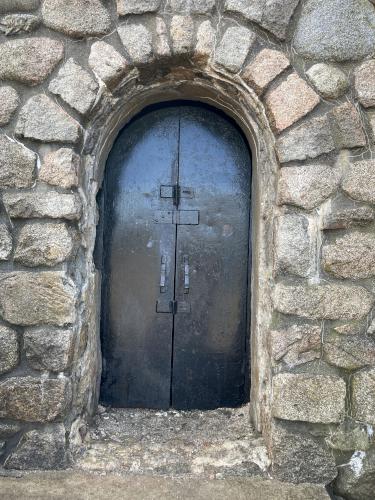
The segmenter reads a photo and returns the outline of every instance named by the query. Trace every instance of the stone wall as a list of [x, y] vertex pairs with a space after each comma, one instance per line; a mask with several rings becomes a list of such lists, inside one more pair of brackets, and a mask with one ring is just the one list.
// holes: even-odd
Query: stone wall
[[252, 401], [254, 422], [267, 438], [274, 476], [297, 482], [329, 483], [335, 479], [336, 492], [354, 499], [371, 498], [375, 482], [375, 322], [371, 321], [375, 300], [375, 159], [375, 59], [375, 6], [366, 0], [119, 0], [2, 0], [0, 7], [0, 187], [2, 191], [0, 222], [0, 437], [3, 466], [16, 469], [64, 467], [83, 436], [97, 403], [101, 361], [99, 337], [100, 272], [96, 270], [93, 257], [98, 217], [96, 201], [108, 152], [120, 128], [147, 104], [178, 98], [198, 99], [217, 106], [236, 119], [248, 137], [254, 158], [254, 235], [252, 323]]

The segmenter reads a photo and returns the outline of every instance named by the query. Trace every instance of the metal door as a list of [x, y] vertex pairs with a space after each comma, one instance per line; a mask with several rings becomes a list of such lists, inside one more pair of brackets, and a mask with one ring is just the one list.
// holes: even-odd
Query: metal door
[[137, 118], [120, 133], [108, 160], [104, 185], [103, 220], [104, 271], [102, 330], [104, 368], [101, 394], [103, 401], [117, 407], [200, 409], [239, 405], [246, 401], [247, 372], [248, 287], [251, 162], [246, 142], [237, 127], [222, 114], [207, 107], [182, 105], [149, 110]]

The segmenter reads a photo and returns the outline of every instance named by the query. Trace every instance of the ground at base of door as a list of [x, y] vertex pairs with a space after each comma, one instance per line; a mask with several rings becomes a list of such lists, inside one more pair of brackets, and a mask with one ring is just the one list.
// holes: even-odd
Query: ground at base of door
[[209, 411], [167, 411], [132, 409], [103, 409], [97, 416], [81, 452], [76, 455], [75, 467], [86, 472], [113, 472], [123, 474], [139, 474], [176, 477], [181, 476], [205, 477], [209, 479], [217, 479], [235, 476], [259, 476], [268, 477], [269, 459], [264, 441], [252, 428], [249, 419], [249, 405], [234, 409], [220, 409]]

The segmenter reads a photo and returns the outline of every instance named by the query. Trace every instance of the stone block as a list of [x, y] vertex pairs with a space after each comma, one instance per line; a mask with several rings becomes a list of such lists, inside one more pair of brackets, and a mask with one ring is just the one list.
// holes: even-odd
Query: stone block
[[18, 364], [19, 360], [19, 350], [18, 337], [16, 332], [6, 326], [0, 325], [0, 374], [3, 374], [9, 372], [15, 368]]
[[51, 99], [44, 94], [40, 94], [30, 98], [22, 108], [19, 115], [16, 127], [16, 135], [29, 139], [45, 142], [75, 143], [79, 140], [81, 129], [79, 124]]
[[374, 52], [375, 48], [375, 14], [373, 6], [368, 1], [358, 0], [313, 0], [308, 0], [304, 5], [293, 38], [293, 46], [298, 53], [305, 57], [322, 61], [335, 61], [339, 62], [355, 60], [360, 60]]
[[375, 106], [375, 60], [373, 59], [363, 62], [354, 72], [354, 85], [356, 94], [361, 104], [366, 108], [370, 107]]
[[0, 31], [7, 36], [32, 33], [31, 32], [38, 28], [40, 24], [40, 20], [38, 16], [27, 14], [11, 14], [2, 18], [0, 22]]
[[375, 425], [375, 368], [370, 368], [355, 373], [351, 378], [352, 390], [352, 414], [355, 419], [361, 422], [373, 425]]
[[61, 42], [44, 37], [34, 37], [8, 41], [0, 44], [0, 79], [16, 81], [22, 83], [30, 85], [37, 85], [44, 81], [50, 74], [63, 57], [64, 53], [64, 47]]
[[174, 54], [179, 55], [189, 53], [192, 51], [194, 38], [194, 22], [191, 16], [181, 16], [177, 15], [172, 17], [170, 29], [170, 34], [171, 40], [172, 50]]
[[21, 426], [20, 424], [0, 422], [0, 438], [2, 439], [6, 439], [16, 434], [21, 430]]
[[337, 471], [334, 457], [332, 452], [327, 446], [324, 441], [305, 432], [300, 432], [295, 429], [287, 428], [281, 423], [273, 422], [271, 429], [271, 441], [270, 446], [272, 457], [272, 476], [281, 480], [296, 483], [311, 483], [328, 484], [336, 477]]
[[375, 112], [372, 112], [370, 111], [366, 113], [368, 120], [372, 133], [372, 142], [375, 143]]
[[72, 220], [80, 220], [82, 209], [82, 204], [78, 194], [62, 194], [55, 191], [45, 191], [35, 190], [37, 191], [12, 193], [4, 193], [3, 197], [3, 201], [9, 216], [13, 218], [42, 218], [47, 217], [52, 218]]
[[23, 226], [19, 234], [14, 256], [14, 260], [28, 267], [45, 266], [54, 266], [69, 259], [74, 249], [74, 242], [73, 233], [65, 223], [34, 223]]
[[288, 285], [280, 283], [275, 286], [273, 299], [275, 309], [284, 314], [300, 316], [306, 318], [312, 319], [351, 320], [360, 319], [369, 313], [375, 302], [375, 297], [363, 287], [339, 284], [315, 285]]
[[44, 324], [62, 326], [74, 323], [76, 316], [75, 308], [77, 291], [73, 281], [63, 272], [41, 272], [37, 273], [25, 272], [15, 272], [11, 273], [2, 273], [0, 280], [1, 287], [0, 292], [0, 315], [8, 322], [15, 325], [31, 326]]
[[271, 123], [279, 133], [289, 127], [302, 118], [316, 107], [321, 100], [314, 90], [302, 79], [296, 73], [292, 73], [282, 82], [274, 88], [267, 92], [265, 99], [265, 103], [269, 113]]
[[286, 69], [290, 66], [290, 61], [283, 53], [277, 50], [269, 49], [262, 49], [245, 69], [242, 75], [243, 80], [254, 88], [258, 94], [262, 93], [270, 83]]
[[156, 12], [159, 8], [162, 0], [117, 0], [117, 12], [119, 16], [123, 16], [131, 14], [142, 14]]
[[48, 153], [43, 159], [41, 167], [39, 171], [39, 179], [42, 181], [52, 185], [61, 187], [65, 189], [69, 189], [78, 186], [78, 175], [80, 163], [80, 158], [71, 148], [61, 148], [55, 151]]
[[215, 41], [215, 31], [210, 21], [204, 21], [199, 25], [197, 33], [197, 41], [195, 49], [195, 59], [202, 62], [207, 62], [210, 58], [213, 52]]
[[324, 270], [336, 277], [355, 279], [367, 278], [375, 276], [375, 235], [370, 233], [366, 233], [354, 231], [338, 238], [333, 242], [324, 245], [322, 252], [322, 259]]
[[32, 11], [38, 8], [41, 0], [1, 0], [0, 7], [0, 13], [4, 13], [16, 11]]
[[5, 464], [5, 469], [26, 470], [53, 470], [65, 468], [68, 464], [67, 454], [66, 433], [65, 428], [63, 424], [55, 424], [42, 429], [28, 431], [22, 437], [15, 450], [7, 458]]
[[131, 58], [134, 64], [145, 64], [151, 60], [153, 53], [152, 36], [147, 27], [141, 24], [127, 24], [125, 25], [121, 25], [118, 29], [118, 33], [123, 45]]
[[321, 357], [321, 327], [308, 324], [302, 324], [300, 325], [291, 325], [290, 327], [280, 330], [274, 330], [270, 332], [270, 348], [272, 357], [274, 364], [281, 363], [289, 368], [305, 364]]
[[9, 123], [20, 103], [20, 99], [16, 90], [9, 86], [2, 86], [0, 89], [0, 100], [1, 104], [0, 111], [0, 126], [3, 126]]
[[342, 184], [342, 188], [352, 199], [375, 204], [375, 192], [374, 188], [375, 182], [375, 160], [366, 160], [352, 163], [345, 173]]
[[332, 333], [324, 335], [323, 352], [323, 359], [328, 363], [334, 366], [348, 370], [354, 370], [375, 364], [375, 340], [369, 337], [361, 335], [345, 335]]
[[317, 63], [309, 68], [306, 74], [317, 91], [326, 99], [336, 99], [346, 92], [349, 86], [349, 83], [345, 73], [338, 68], [332, 65], [324, 63]]
[[14, 419], [26, 422], [50, 422], [64, 415], [71, 400], [71, 387], [69, 379], [65, 377], [54, 379], [42, 379], [30, 377], [14, 377], [7, 379], [0, 383], [0, 415], [4, 418]]
[[5, 224], [0, 224], [0, 260], [8, 260], [10, 257], [12, 250], [13, 245], [12, 238], [8, 228]]
[[335, 431], [330, 433], [326, 440], [327, 445], [331, 448], [335, 450], [341, 451], [368, 450], [372, 443], [373, 439], [367, 425], [361, 425], [349, 419], [339, 426]]
[[336, 196], [326, 208], [323, 214], [322, 225], [322, 229], [347, 229], [356, 226], [363, 226], [375, 220], [375, 212], [374, 208], [367, 205], [356, 202], [344, 196]]
[[328, 165], [320, 164], [316, 165], [307, 165], [295, 167], [285, 167], [280, 170], [278, 186], [278, 204], [289, 204], [309, 210], [317, 207], [337, 190], [340, 180], [341, 174], [339, 170]]
[[302, 373], [298, 374], [284, 373], [276, 375], [273, 379], [273, 388], [272, 411], [273, 416], [280, 419], [295, 421], [301, 421], [326, 424], [340, 422], [344, 416], [345, 412], [346, 384], [344, 380], [336, 376], [332, 376]]
[[51, 29], [58, 31], [75, 38], [98, 36], [110, 32], [111, 22], [110, 15], [100, 0], [66, 0], [44, 0], [42, 7], [42, 13], [44, 24]]
[[240, 14], [247, 19], [255, 22], [265, 29], [271, 32], [278, 38], [282, 40], [286, 38], [288, 27], [292, 16], [299, 0], [283, 0], [283, 2], [276, 0], [253, 0], [250, 2], [247, 0], [225, 0], [224, 7], [224, 11]]
[[37, 157], [35, 153], [19, 143], [9, 138], [5, 135], [0, 135], [0, 188], [24, 188], [32, 186], [34, 179], [34, 172], [37, 162]]
[[70, 58], [59, 71], [56, 77], [51, 82], [48, 88], [50, 92], [61, 97], [68, 105], [83, 115], [89, 112], [95, 102], [97, 93], [99, 88], [98, 84], [91, 76], [91, 75], [75, 62], [74, 59]]
[[157, 17], [155, 20], [155, 24], [156, 38], [154, 46], [154, 50], [155, 56], [160, 57], [167, 57], [171, 55], [171, 50], [169, 44], [169, 35], [167, 26], [163, 18]]
[[302, 160], [311, 159], [332, 151], [336, 148], [331, 132], [331, 126], [327, 117], [323, 116], [309, 119], [302, 122], [299, 126], [288, 131], [281, 137], [277, 140], [277, 150], [280, 162], [284, 163], [296, 160]]
[[279, 216], [275, 219], [275, 244], [274, 248], [275, 264], [275, 270], [276, 274], [290, 274], [302, 277], [307, 277], [311, 269], [312, 251], [312, 243], [309, 228], [309, 219], [303, 215], [297, 214], [288, 214]]
[[337, 149], [348, 148], [361, 147], [366, 145], [366, 137], [360, 114], [356, 108], [351, 103], [347, 102], [336, 107], [330, 114], [333, 134]]
[[341, 495], [346, 499], [351, 500], [374, 500], [375, 469], [375, 451], [374, 449], [367, 452], [361, 451], [355, 451], [348, 462], [340, 466], [337, 479], [334, 484], [334, 490], [336, 494]]
[[24, 334], [24, 348], [28, 362], [33, 369], [43, 371], [62, 372], [70, 368], [72, 360], [74, 346], [73, 341], [74, 337], [71, 329], [62, 329], [41, 327], [42, 328], [27, 329]]
[[215, 0], [168, 0], [168, 4], [170, 8], [174, 13], [197, 14], [207, 14], [212, 12], [215, 6]]
[[245, 27], [230, 27], [225, 32], [216, 50], [215, 57], [215, 63], [220, 66], [233, 73], [236, 73], [240, 71], [247, 57], [249, 51], [254, 42], [256, 37], [254, 33]]
[[112, 46], [102, 41], [99, 41], [92, 44], [89, 59], [89, 64], [96, 76], [100, 79], [111, 89], [117, 85], [123, 77], [128, 69], [128, 63]]

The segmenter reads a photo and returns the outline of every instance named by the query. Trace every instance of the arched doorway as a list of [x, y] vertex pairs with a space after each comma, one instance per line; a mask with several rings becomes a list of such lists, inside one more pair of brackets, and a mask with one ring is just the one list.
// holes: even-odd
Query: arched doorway
[[116, 141], [108, 159], [102, 194], [103, 254], [102, 333], [103, 367], [101, 397], [104, 402], [119, 407], [202, 409], [240, 405], [248, 400], [249, 390], [248, 363], [249, 297], [251, 157], [246, 140], [237, 125], [222, 113], [208, 106], [187, 102], [174, 102], [166, 105], [147, 108], [123, 129]]

